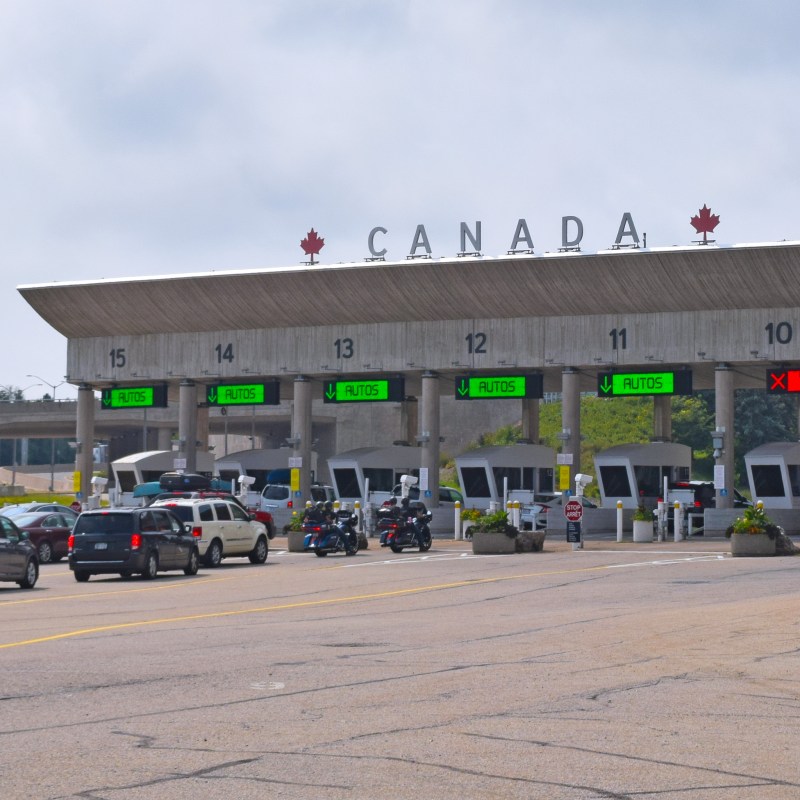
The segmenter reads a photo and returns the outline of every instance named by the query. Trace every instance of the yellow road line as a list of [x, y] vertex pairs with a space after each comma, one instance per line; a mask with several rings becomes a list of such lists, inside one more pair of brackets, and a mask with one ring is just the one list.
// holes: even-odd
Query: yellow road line
[[195, 586], [200, 580], [204, 584], [211, 582], [217, 582], [233, 580], [234, 576], [214, 578], [203, 575], [192, 581], [179, 581], [174, 583], [144, 586], [137, 588], [90, 592], [83, 592], [66, 595], [35, 597], [0, 602], [0, 609], [8, 606], [80, 599], [89, 599], [114, 595], [158, 591]]
[[284, 604], [231, 611], [223, 611], [114, 624], [83, 629], [15, 642], [0, 644], [0, 649], [4, 649], [48, 642], [105, 632], [144, 627], [265, 613], [305, 608], [320, 607], [353, 602], [358, 602], [404, 596], [413, 594], [530, 578], [608, 570], [608, 565], [573, 569], [528, 573], [517, 575], [471, 579], [448, 583], [337, 598], [313, 600]]

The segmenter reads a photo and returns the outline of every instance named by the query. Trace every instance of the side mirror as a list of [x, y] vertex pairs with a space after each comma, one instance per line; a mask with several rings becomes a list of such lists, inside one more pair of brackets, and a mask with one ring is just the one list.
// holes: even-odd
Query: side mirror
[[193, 531], [192, 526], [190, 523], [186, 523], [183, 525], [183, 529], [184, 533], [191, 536]]
[[29, 534], [26, 530], [21, 530], [19, 536], [20, 540], [29, 540], [30, 538]]

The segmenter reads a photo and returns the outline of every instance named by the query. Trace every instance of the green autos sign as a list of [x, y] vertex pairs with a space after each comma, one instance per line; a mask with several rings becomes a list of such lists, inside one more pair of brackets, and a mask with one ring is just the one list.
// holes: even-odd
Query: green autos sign
[[119, 387], [102, 390], [101, 399], [102, 408], [107, 409], [167, 407], [167, 388], [166, 384], [155, 386]]
[[210, 385], [206, 387], [206, 400], [209, 405], [217, 406], [234, 405], [278, 405], [280, 402], [279, 381], [270, 381], [265, 383], [243, 384], [224, 384]]
[[399, 377], [385, 379], [363, 380], [329, 380], [324, 382], [323, 399], [325, 403], [366, 402], [399, 402], [405, 400], [404, 377]]
[[455, 380], [455, 398], [460, 400], [485, 399], [543, 398], [543, 377], [540, 373], [508, 376], [457, 376]]
[[597, 394], [601, 397], [622, 396], [659, 395], [692, 395], [692, 372], [688, 370], [677, 371], [638, 373], [599, 373]]

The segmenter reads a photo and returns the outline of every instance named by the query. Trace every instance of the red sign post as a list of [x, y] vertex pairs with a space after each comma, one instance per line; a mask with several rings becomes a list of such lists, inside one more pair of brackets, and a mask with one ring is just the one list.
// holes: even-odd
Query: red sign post
[[583, 506], [581, 502], [577, 500], [569, 500], [564, 506], [564, 515], [569, 522], [581, 522], [583, 515]]

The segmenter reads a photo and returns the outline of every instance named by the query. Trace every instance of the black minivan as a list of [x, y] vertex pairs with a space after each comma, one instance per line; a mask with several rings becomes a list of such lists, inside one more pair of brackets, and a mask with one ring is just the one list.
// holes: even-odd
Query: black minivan
[[68, 541], [68, 563], [77, 581], [85, 582], [94, 574], [117, 573], [123, 577], [129, 577], [136, 572], [145, 579], [153, 579], [158, 571], [182, 569], [187, 576], [197, 574], [199, 563], [198, 549], [193, 534], [176, 515], [166, 509], [142, 508], [110, 508], [82, 512], [76, 522]]

